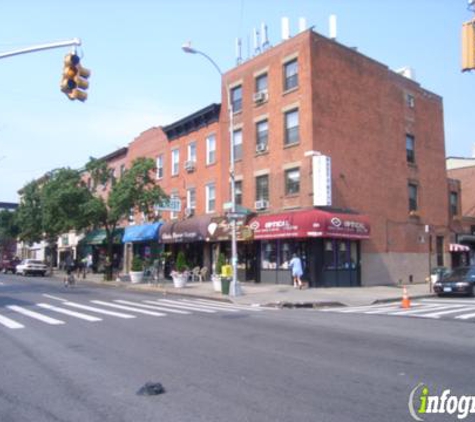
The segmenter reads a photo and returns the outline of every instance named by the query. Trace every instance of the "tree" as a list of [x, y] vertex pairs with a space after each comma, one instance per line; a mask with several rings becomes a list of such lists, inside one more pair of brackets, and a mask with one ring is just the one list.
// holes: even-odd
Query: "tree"
[[16, 248], [16, 239], [19, 233], [19, 229], [16, 223], [15, 219], [15, 215], [13, 212], [6, 210], [2, 210], [0, 213], [0, 258], [4, 257], [11, 258], [11, 256], [14, 252]]
[[19, 234], [18, 236], [20, 240], [30, 244], [41, 241], [43, 238], [42, 215], [41, 185], [39, 181], [31, 181], [22, 188], [22, 198], [16, 213], [16, 222], [19, 228]]
[[[155, 164], [154, 159], [141, 157], [133, 161], [131, 167], [124, 172], [121, 177], [117, 180], [105, 161], [92, 158], [86, 166], [86, 171], [90, 174], [93, 181], [93, 186], [94, 199], [85, 204], [85, 214], [89, 219], [91, 226], [102, 226], [106, 232], [107, 254], [108, 264], [106, 268], [106, 279], [112, 279], [113, 238], [115, 230], [123, 220], [127, 219], [132, 211], [142, 212], [146, 216], [153, 216], [155, 204], [162, 205], [168, 198], [159, 185], [156, 184], [153, 175]], [[110, 192], [106, 195], [98, 191], [99, 185]]]

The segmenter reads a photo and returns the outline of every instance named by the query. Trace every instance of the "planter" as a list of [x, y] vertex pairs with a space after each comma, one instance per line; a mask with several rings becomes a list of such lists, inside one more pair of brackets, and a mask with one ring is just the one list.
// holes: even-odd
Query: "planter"
[[213, 289], [215, 292], [221, 292], [221, 277], [218, 275], [212, 275], [212, 279]]
[[175, 289], [176, 288], [183, 288], [185, 287], [187, 283], [188, 275], [187, 273], [181, 273], [177, 274], [172, 274], [172, 277]]
[[144, 274], [143, 271], [136, 272], [134, 271], [130, 271], [129, 274], [131, 281], [132, 284], [137, 284], [142, 282]]

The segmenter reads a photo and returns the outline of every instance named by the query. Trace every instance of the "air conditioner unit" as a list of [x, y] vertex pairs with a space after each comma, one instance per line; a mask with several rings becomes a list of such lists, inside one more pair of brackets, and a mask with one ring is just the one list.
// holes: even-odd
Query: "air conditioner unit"
[[255, 209], [258, 210], [264, 210], [268, 208], [269, 206], [269, 201], [265, 200], [257, 200], [259, 201], [255, 201]]
[[193, 161], [186, 161], [184, 165], [186, 171], [189, 172], [193, 172], [195, 169], [195, 162]]
[[260, 91], [255, 93], [254, 92], [253, 99], [255, 103], [261, 103], [267, 100], [267, 95], [268, 97], [267, 91]]
[[192, 208], [185, 208], [184, 214], [185, 212], [185, 217], [189, 218], [189, 217], [193, 216], [194, 212], [194, 209]]
[[257, 153], [261, 153], [267, 151], [267, 144], [263, 143], [258, 143], [260, 144], [256, 144], [256, 151]]

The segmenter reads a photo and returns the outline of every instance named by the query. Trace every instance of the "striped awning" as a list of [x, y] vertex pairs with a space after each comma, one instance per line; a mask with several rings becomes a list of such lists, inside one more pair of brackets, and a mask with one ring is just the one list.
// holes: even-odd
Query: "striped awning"
[[466, 252], [470, 251], [470, 247], [465, 245], [459, 244], [455, 244], [453, 243], [449, 245], [449, 248], [450, 252]]

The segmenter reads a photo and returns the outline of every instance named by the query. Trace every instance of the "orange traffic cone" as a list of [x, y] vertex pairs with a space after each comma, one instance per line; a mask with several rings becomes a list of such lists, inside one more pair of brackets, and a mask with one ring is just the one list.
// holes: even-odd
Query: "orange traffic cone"
[[407, 290], [407, 289], [404, 285], [403, 287], [403, 293], [401, 307], [404, 308], [410, 308], [410, 301], [409, 296]]

